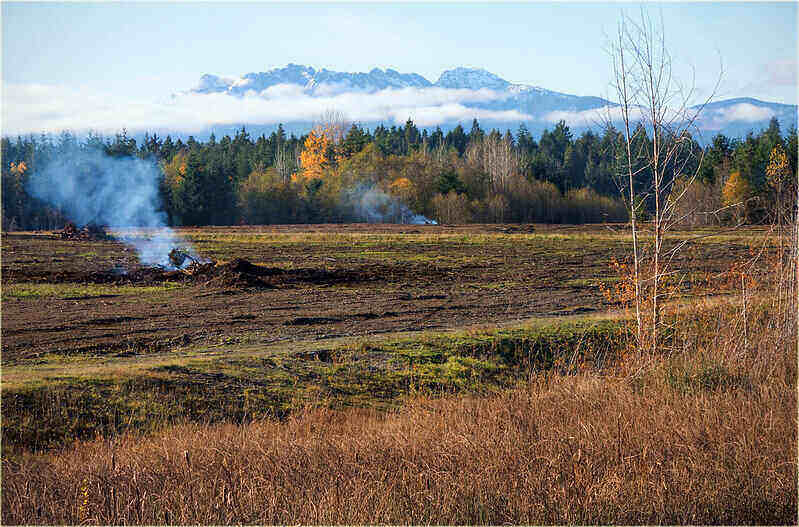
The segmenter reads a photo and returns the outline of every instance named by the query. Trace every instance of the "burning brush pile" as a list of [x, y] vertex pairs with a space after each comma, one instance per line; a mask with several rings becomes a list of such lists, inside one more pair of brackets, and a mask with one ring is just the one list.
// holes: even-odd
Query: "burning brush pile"
[[90, 223], [79, 229], [74, 222], [67, 222], [65, 226], [62, 230], [56, 232], [61, 238], [69, 240], [92, 241], [101, 241], [110, 240], [113, 238], [108, 235], [105, 228], [94, 223]]
[[272, 287], [272, 284], [265, 278], [285, 273], [282, 269], [269, 268], [255, 265], [244, 259], [238, 259], [222, 264], [212, 261], [203, 261], [193, 256], [184, 250], [176, 248], [169, 252], [169, 261], [174, 270], [164, 270], [164, 278], [181, 278], [185, 281], [200, 283], [208, 285], [248, 287]]

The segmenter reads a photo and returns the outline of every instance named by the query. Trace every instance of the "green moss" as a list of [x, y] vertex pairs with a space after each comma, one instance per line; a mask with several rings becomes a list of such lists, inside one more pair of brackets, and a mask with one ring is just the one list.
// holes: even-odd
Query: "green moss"
[[56, 447], [74, 439], [107, 436], [129, 429], [147, 431], [178, 422], [240, 422], [256, 418], [279, 417], [310, 404], [324, 404], [332, 407], [363, 406], [382, 408], [397, 407], [408, 395], [462, 392], [484, 393], [514, 386], [532, 372], [555, 367], [566, 373], [571, 359], [596, 363], [617, 348], [622, 326], [617, 322], [580, 322], [509, 330], [428, 334], [420, 337], [368, 341], [302, 351], [286, 349], [261, 353], [218, 355], [212, 357], [194, 356], [130, 370], [127, 374], [111, 371], [104, 375], [48, 378], [2, 391], [4, 445], [37, 449]]

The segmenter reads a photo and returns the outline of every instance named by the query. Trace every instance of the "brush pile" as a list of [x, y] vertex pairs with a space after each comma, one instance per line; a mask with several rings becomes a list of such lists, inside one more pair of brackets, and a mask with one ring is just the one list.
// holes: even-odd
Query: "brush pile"
[[503, 233], [508, 234], [514, 234], [531, 233], [535, 232], [534, 225], [530, 224], [519, 224], [521, 225], [499, 226], [496, 230]]
[[274, 286], [266, 280], [267, 277], [284, 274], [283, 269], [269, 268], [255, 265], [244, 259], [238, 259], [220, 265], [215, 262], [202, 263], [195, 260], [185, 268], [181, 272], [191, 277], [191, 281], [211, 286], [270, 288]]
[[104, 227], [98, 225], [93, 223], [90, 223], [79, 229], [73, 222], [67, 222], [63, 229], [55, 232], [63, 239], [89, 241], [108, 240], [113, 239], [107, 233]]
[[271, 286], [261, 278], [282, 273], [282, 270], [263, 267], [255, 265], [244, 259], [236, 259], [231, 262], [222, 264], [212, 261], [204, 261], [179, 248], [173, 248], [168, 255], [170, 264], [177, 270], [165, 273], [173, 275], [180, 273], [191, 281], [211, 285], [254, 287], [267, 287]]

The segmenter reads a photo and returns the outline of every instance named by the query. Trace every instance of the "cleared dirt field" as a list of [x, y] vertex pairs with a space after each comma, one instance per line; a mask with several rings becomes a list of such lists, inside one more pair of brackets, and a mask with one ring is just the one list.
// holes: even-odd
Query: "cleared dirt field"
[[[251, 344], [460, 327], [478, 324], [502, 324], [534, 317], [608, 310], [598, 285], [616, 279], [610, 266], [611, 259], [624, 260], [630, 248], [622, 226], [565, 227], [492, 225], [486, 226], [423, 226], [358, 224], [184, 229], [179, 232], [196, 247], [200, 255], [222, 262], [244, 259], [269, 271], [257, 285], [228, 280], [189, 280], [180, 275], [153, 272], [138, 265], [132, 248], [116, 241], [66, 241], [51, 233], [5, 233], [2, 246], [2, 309], [3, 364], [9, 365], [47, 355], [154, 353], [176, 345], [231, 341], [245, 337]], [[691, 252], [683, 253], [680, 265], [689, 269], [694, 280], [710, 280], [749, 250], [745, 233], [734, 239], [705, 239]]]
[[[139, 266], [131, 248], [114, 241], [65, 240], [55, 233], [14, 233], [2, 237], [2, 507], [4, 524], [751, 524], [791, 524], [796, 519], [796, 338], [782, 299], [773, 293], [774, 262], [760, 253], [771, 242], [761, 229], [748, 229], [712, 236], [700, 231], [677, 233], [669, 243], [695, 239], [673, 258], [665, 307], [667, 326], [656, 354], [631, 348], [631, 315], [604, 292], [625, 284], [613, 262], [624, 260], [631, 246], [623, 226], [467, 226], [310, 225], [300, 226], [181, 229], [198, 254], [217, 262], [192, 266], [191, 274]], [[740, 292], [740, 268], [759, 253], [746, 297]], [[146, 231], [113, 234], [142, 238]]]
[[[139, 265], [132, 247], [116, 241], [69, 240], [51, 232], [6, 234], [2, 246], [3, 445], [36, 449], [59, 448], [74, 439], [113, 435], [126, 430], [153, 430], [176, 422], [243, 422], [264, 417], [282, 417], [308, 406], [396, 408], [416, 393], [486, 393], [518, 385], [533, 371], [555, 367], [564, 360], [601, 364], [618, 349], [621, 329], [617, 304], [609, 303], [600, 287], [615, 287], [620, 277], [611, 262], [624, 260], [631, 246], [624, 225], [567, 226], [511, 225], [449, 226], [366, 225], [362, 224], [180, 229], [180, 233], [200, 255], [217, 263], [190, 274]], [[726, 288], [724, 273], [763, 239], [762, 232], [741, 230], [731, 235], [704, 237], [702, 232], [683, 233], [672, 240], [700, 237], [673, 260], [681, 280], [675, 300], [691, 304], [705, 296], [722, 303], [735, 289]], [[150, 236], [146, 231], [112, 232], [127, 239]]]

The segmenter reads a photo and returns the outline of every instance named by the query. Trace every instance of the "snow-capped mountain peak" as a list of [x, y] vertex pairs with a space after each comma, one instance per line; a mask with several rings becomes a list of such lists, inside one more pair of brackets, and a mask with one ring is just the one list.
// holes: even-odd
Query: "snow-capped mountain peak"
[[511, 84], [509, 82], [490, 72], [484, 69], [459, 67], [454, 69], [443, 72], [435, 85], [443, 88], [460, 89], [469, 89], [476, 90], [481, 89], [504, 90]]
[[409, 87], [423, 88], [433, 86], [428, 80], [416, 73], [404, 74], [390, 68], [386, 69], [374, 68], [367, 73], [356, 73], [340, 72], [324, 68], [317, 70], [311, 67], [291, 63], [281, 68], [274, 68], [264, 72], [247, 73], [239, 79], [227, 79], [208, 74], [202, 76], [197, 86], [190, 91], [194, 93], [227, 93], [231, 95], [241, 96], [251, 91], [258, 93], [272, 86], [280, 84], [289, 84], [302, 86], [312, 96], [322, 85], [335, 86], [343, 90], [348, 90], [372, 92], [390, 88], [397, 89]]
[[[457, 101], [459, 106], [496, 117], [495, 122], [515, 126], [523, 120], [531, 131], [542, 130], [561, 118], [577, 126], [586, 126], [597, 110], [614, 104], [600, 97], [580, 96], [549, 90], [536, 86], [510, 82], [484, 69], [460, 67], [444, 71], [434, 84], [417, 73], [403, 73], [391, 68], [373, 68], [367, 72], [343, 72], [290, 63], [283, 67], [273, 68], [263, 72], [251, 72], [234, 79], [210, 74], [202, 75], [198, 83], [190, 92], [197, 94], [219, 93], [241, 98], [253, 94], [273, 99], [282, 95], [283, 90], [266, 91], [272, 86], [289, 85], [294, 86], [286, 92], [296, 95], [300, 91], [310, 98], [335, 96], [346, 93], [373, 94], [386, 90], [437, 88], [443, 90], [490, 90], [490, 93], [470, 94], [462, 93], [444, 96], [440, 93], [429, 95], [407, 93], [398, 98], [404, 104], [417, 99], [424, 105], [441, 104], [436, 97]], [[776, 116], [785, 130], [797, 124], [796, 106], [764, 102], [748, 98], [741, 98], [715, 102], [706, 107], [699, 126], [710, 131], [723, 130], [734, 136], [741, 136], [751, 129], [762, 127]]]

